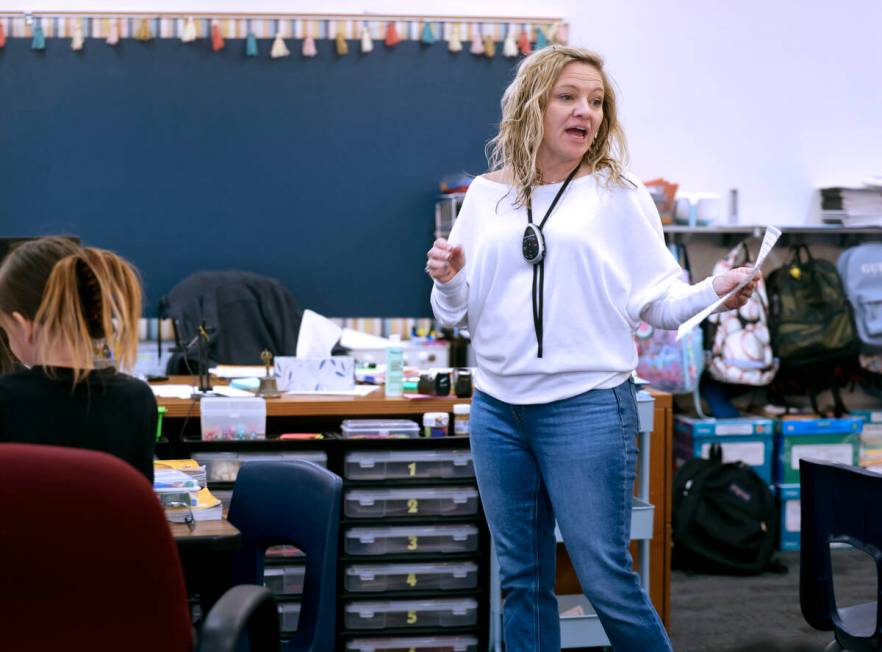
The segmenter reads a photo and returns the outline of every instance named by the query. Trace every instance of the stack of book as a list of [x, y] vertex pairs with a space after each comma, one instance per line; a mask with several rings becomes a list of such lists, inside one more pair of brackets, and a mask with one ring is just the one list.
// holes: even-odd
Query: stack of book
[[847, 227], [882, 227], [882, 178], [873, 177], [866, 180], [864, 187], [833, 187], [821, 189], [821, 209], [822, 219], [825, 223], [841, 225]]
[[154, 490], [163, 506], [168, 520], [181, 523], [190, 521], [219, 520], [224, 516], [222, 502], [207, 490], [205, 466], [201, 466], [194, 460], [186, 460], [162, 460], [154, 462]]

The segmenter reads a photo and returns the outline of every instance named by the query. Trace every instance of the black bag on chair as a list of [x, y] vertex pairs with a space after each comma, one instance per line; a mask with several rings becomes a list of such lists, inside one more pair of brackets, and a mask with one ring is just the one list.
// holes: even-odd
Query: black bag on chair
[[673, 563], [675, 567], [693, 571], [726, 574], [755, 574], [769, 569], [777, 535], [779, 518], [774, 498], [767, 484], [748, 466], [740, 462], [722, 463], [722, 448], [716, 443], [711, 448], [711, 459], [695, 458], [688, 461], [676, 472], [673, 489]]

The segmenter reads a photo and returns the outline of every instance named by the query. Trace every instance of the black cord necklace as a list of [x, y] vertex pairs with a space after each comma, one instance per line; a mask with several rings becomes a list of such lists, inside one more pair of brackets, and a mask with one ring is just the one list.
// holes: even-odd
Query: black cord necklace
[[562, 195], [580, 167], [581, 162], [568, 176], [558, 191], [539, 225], [533, 223], [532, 216], [531, 197], [527, 196], [527, 208], [528, 224], [525, 230], [522, 242], [522, 253], [525, 260], [533, 266], [533, 278], [532, 301], [534, 328], [537, 339], [537, 357], [541, 358], [543, 353], [543, 300], [544, 278], [544, 262], [546, 250], [544, 236], [542, 230]]

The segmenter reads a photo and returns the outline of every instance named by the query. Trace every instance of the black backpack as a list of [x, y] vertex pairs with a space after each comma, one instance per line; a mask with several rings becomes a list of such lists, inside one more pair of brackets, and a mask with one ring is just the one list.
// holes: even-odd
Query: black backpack
[[772, 394], [775, 400], [787, 405], [787, 395], [808, 395], [816, 412], [823, 414], [817, 403], [817, 395], [825, 389], [832, 389], [837, 416], [845, 411], [838, 390], [856, 363], [859, 344], [854, 326], [853, 314], [836, 267], [829, 261], [813, 258], [806, 244], [792, 247], [791, 261], [769, 274], [766, 284], [769, 302], [769, 328], [773, 351], [780, 361], [780, 367], [772, 387]]
[[722, 463], [722, 450], [719, 444], [713, 444], [710, 453], [711, 459], [693, 458], [684, 463], [675, 476], [673, 490], [673, 565], [678, 568], [701, 572], [743, 575], [760, 573], [766, 570], [781, 571], [781, 566], [771, 562], [778, 531], [779, 516], [774, 498], [767, 484], [748, 466], [742, 462]]

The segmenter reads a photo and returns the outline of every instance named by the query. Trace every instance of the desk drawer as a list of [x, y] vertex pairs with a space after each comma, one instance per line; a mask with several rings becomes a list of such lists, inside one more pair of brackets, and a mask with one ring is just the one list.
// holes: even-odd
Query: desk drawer
[[428, 451], [380, 451], [350, 452], [346, 454], [344, 475], [347, 479], [358, 480], [419, 479], [466, 479], [475, 477], [471, 452], [467, 450], [430, 450]]
[[278, 605], [279, 616], [280, 620], [280, 630], [282, 634], [289, 635], [294, 633], [297, 629], [301, 608], [301, 603], [297, 602], [283, 602]]
[[473, 599], [438, 599], [430, 600], [349, 602], [344, 609], [345, 628], [354, 630], [367, 629], [437, 627], [465, 627], [475, 625], [477, 621], [477, 602]]
[[345, 572], [345, 589], [350, 592], [420, 591], [425, 590], [465, 590], [477, 588], [478, 583], [478, 565], [471, 562], [451, 563], [445, 562], [413, 564], [365, 564], [349, 565]]
[[451, 526], [403, 526], [399, 527], [351, 528], [346, 531], [344, 547], [346, 553], [353, 555], [415, 554], [426, 553], [441, 553], [445, 554], [475, 552], [478, 547], [478, 528], [470, 525]]
[[448, 516], [468, 516], [478, 514], [478, 491], [471, 487], [430, 487], [424, 488], [379, 489], [359, 489], [346, 491], [344, 499], [344, 512], [347, 517], [358, 518]]
[[303, 592], [303, 586], [305, 575], [305, 566], [301, 565], [287, 565], [283, 566], [264, 566], [264, 585], [275, 594], [301, 595]]

